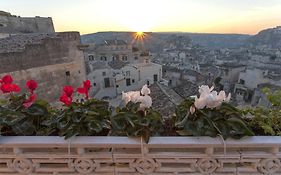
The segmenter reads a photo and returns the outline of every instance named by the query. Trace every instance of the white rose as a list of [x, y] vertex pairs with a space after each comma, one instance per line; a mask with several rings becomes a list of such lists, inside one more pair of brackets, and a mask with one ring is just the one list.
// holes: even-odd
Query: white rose
[[149, 88], [148, 89], [147, 85], [144, 85], [141, 90], [141, 94], [144, 95], [149, 95], [151, 92]]

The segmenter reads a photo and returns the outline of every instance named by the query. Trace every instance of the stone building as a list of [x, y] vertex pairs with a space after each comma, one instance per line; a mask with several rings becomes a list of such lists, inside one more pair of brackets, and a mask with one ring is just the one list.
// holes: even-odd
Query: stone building
[[[81, 44], [80, 39], [80, 34], [77, 32], [63, 32], [59, 33], [40, 34], [38, 33], [15, 35], [0, 39], [0, 77], [6, 74], [10, 74], [14, 77], [15, 83], [18, 83], [21, 87], [25, 87], [26, 80], [33, 79], [38, 82], [38, 88], [36, 92], [39, 98], [46, 99], [52, 102], [56, 100], [57, 101], [64, 85], [71, 85], [75, 87], [79, 86], [86, 77], [85, 73], [84, 56], [83, 51], [78, 48]], [[23, 92], [24, 88], [22, 88]]]
[[48, 17], [38, 17], [40, 16], [32, 17], [21, 17], [12, 15], [8, 12], [0, 11], [0, 38], [6, 37], [12, 35], [12, 34], [27, 33], [53, 33], [55, 32], [53, 23], [52, 18]]
[[93, 44], [89, 44], [88, 48], [85, 49], [85, 60], [87, 68], [87, 78], [93, 82], [93, 93], [96, 98], [114, 98], [120, 94], [124, 91], [139, 90], [144, 84], [150, 85], [161, 80], [162, 78], [162, 67], [161, 65], [150, 62], [150, 57], [148, 52], [144, 52], [122, 40], [107, 40], [102, 44], [95, 45]]

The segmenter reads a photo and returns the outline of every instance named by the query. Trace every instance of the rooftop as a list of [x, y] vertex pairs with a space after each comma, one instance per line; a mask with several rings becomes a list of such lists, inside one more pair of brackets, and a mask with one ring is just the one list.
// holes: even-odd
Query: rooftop
[[26, 34], [12, 35], [9, 37], [4, 38], [0, 38], [0, 53], [4, 53], [19, 52], [23, 51], [25, 49], [26, 45], [38, 44], [42, 43], [42, 40], [46, 38], [56, 38], [58, 37], [56, 33], [34, 33], [29, 33], [31, 34]]

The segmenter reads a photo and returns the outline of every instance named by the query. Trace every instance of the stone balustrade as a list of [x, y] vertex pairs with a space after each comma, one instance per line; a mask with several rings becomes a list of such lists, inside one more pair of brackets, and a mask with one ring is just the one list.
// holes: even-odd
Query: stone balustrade
[[139, 175], [143, 174], [154, 175], [197, 175], [201, 174], [212, 175], [256, 175], [260, 174], [281, 175], [281, 137], [259, 136], [243, 138], [239, 140], [228, 139], [224, 142], [221, 138], [199, 137], [152, 137], [148, 144], [143, 143], [141, 139], [136, 139], [124, 137], [84, 137], [80, 136], [67, 140], [61, 137], [51, 136], [0, 136], [0, 174], [3, 175], [42, 175], [76, 175], [80, 174], [111, 175]]

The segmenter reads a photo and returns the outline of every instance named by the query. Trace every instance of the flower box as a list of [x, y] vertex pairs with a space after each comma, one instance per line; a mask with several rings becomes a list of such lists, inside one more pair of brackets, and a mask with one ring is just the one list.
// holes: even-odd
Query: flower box
[[52, 136], [0, 136], [0, 175], [34, 174], [38, 175], [43, 174], [71, 175], [82, 174], [109, 175], [116, 174], [121, 175], [144, 174], [163, 175], [167, 174], [192, 175], [203, 174], [232, 175], [236, 174], [243, 175], [260, 174], [281, 175], [281, 137], [275, 136], [261, 136], [245, 137], [239, 140], [231, 139], [224, 141], [219, 137], [215, 138], [207, 137], [151, 137], [148, 144], [139, 138], [118, 137], [110, 136], [79, 136], [66, 140], [62, 137]]

